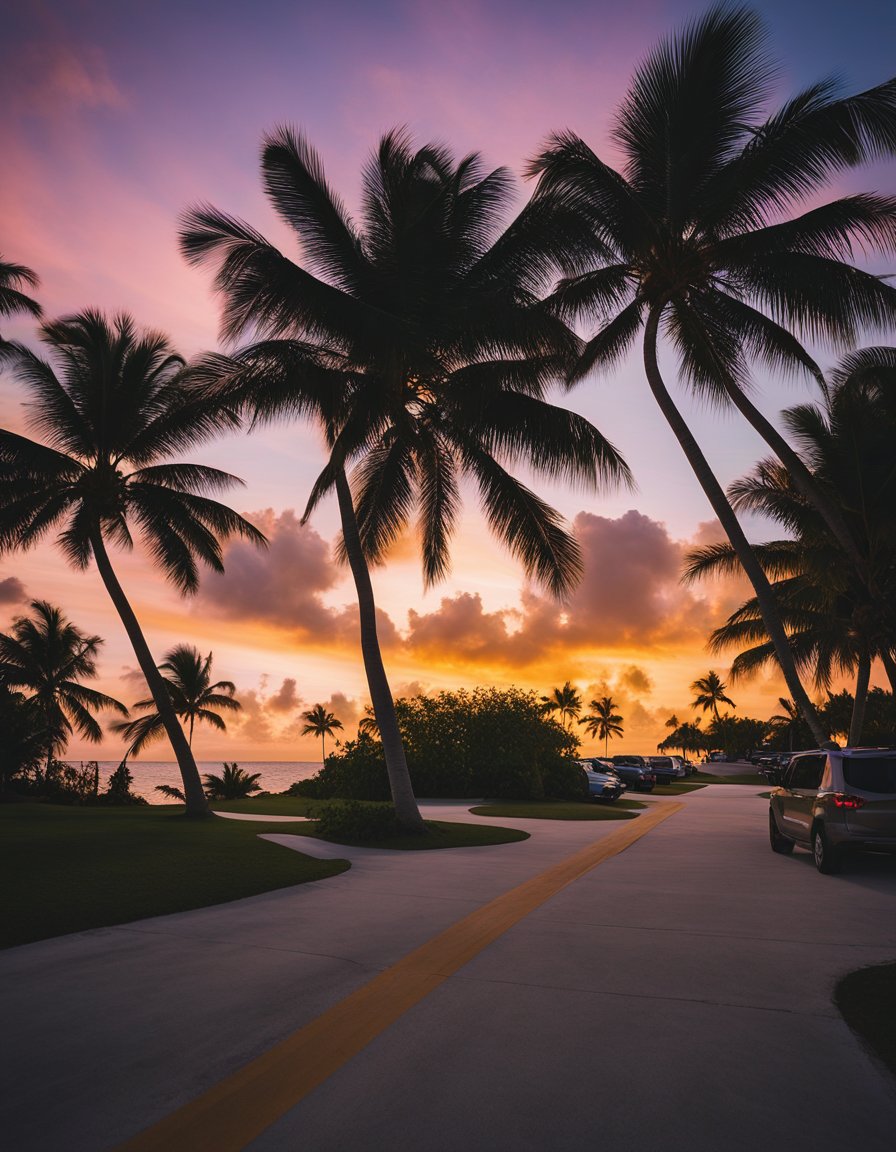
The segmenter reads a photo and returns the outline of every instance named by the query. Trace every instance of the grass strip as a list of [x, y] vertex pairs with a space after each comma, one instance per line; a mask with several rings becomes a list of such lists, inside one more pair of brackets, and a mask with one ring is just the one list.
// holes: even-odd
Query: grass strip
[[679, 780], [669, 784], [657, 784], [654, 795], [668, 796], [671, 795], [681, 795], [701, 789], [706, 786], [705, 783], [693, 782], [689, 780]]
[[529, 834], [521, 830], [487, 825], [434, 821], [426, 821], [427, 833], [423, 835], [402, 835], [372, 840], [349, 839], [341, 837], [337, 840], [320, 835], [314, 822], [291, 825], [277, 824], [277, 831], [282, 834], [297, 835], [324, 840], [346, 846], [389, 850], [420, 851], [467, 847], [475, 847], [509, 843], [529, 839]]
[[892, 1074], [896, 1077], [896, 961], [854, 971], [841, 979], [835, 987], [834, 1002], [847, 1024]]
[[767, 778], [751, 771], [723, 776], [698, 771], [692, 775], [690, 779], [693, 783], [710, 784], [743, 784], [765, 786], [769, 785]]
[[637, 815], [637, 810], [647, 807], [643, 802], [627, 799], [622, 799], [608, 804], [589, 802], [574, 802], [554, 800], [534, 801], [502, 801], [477, 806], [470, 809], [473, 814], [492, 817], [511, 818], [592, 821], [630, 819]]
[[218, 819], [186, 820], [181, 807], [83, 808], [35, 804], [0, 805], [0, 869], [14, 895], [0, 921], [0, 948], [41, 939], [221, 903], [338, 874], [349, 867], [347, 860], [322, 861], [258, 838], [261, 832], [283, 832], [284, 825]]

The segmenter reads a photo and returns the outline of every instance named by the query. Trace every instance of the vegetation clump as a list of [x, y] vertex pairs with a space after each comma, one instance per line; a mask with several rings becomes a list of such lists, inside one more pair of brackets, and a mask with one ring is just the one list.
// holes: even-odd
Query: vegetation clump
[[390, 803], [364, 803], [354, 800], [333, 801], [321, 806], [315, 814], [318, 824], [318, 832], [323, 837], [339, 841], [352, 840], [362, 840], [377, 841], [400, 835], [403, 830], [398, 820], [394, 806]]
[[[492, 796], [508, 799], [581, 798], [581, 771], [570, 761], [580, 746], [576, 736], [546, 714], [537, 694], [517, 689], [478, 688], [396, 700], [395, 707], [415, 794], [436, 798]], [[360, 731], [356, 739], [328, 757], [324, 769], [313, 778], [294, 784], [290, 794], [326, 799], [387, 800], [389, 791], [381, 742], [367, 731]]]

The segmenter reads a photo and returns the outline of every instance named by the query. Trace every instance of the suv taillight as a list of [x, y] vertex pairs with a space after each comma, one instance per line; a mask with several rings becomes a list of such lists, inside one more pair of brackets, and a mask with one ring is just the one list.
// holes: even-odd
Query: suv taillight
[[837, 792], [832, 794], [834, 804], [837, 808], [848, 809], [857, 809], [862, 807], [865, 802], [864, 798], [856, 795]]

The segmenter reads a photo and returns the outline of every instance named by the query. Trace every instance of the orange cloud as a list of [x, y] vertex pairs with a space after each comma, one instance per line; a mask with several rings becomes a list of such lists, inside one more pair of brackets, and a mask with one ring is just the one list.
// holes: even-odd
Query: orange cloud
[[[358, 609], [355, 603], [336, 609], [325, 603], [323, 596], [340, 582], [342, 573], [333, 560], [329, 545], [312, 527], [301, 524], [294, 510], [287, 509], [278, 515], [269, 509], [248, 516], [269, 538], [269, 548], [263, 551], [244, 541], [232, 540], [225, 548], [225, 574], [212, 573], [204, 581], [196, 601], [202, 610], [233, 620], [248, 620], [271, 625], [324, 646], [357, 648], [358, 639]], [[377, 624], [381, 644], [387, 646], [397, 641], [395, 625], [384, 612], [378, 611]]]

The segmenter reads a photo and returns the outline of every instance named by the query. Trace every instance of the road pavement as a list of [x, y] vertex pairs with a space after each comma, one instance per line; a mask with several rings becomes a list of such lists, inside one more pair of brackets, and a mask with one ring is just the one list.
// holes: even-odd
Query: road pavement
[[[434, 1152], [754, 1151], [812, 1142], [814, 1152], [854, 1147], [891, 1152], [896, 1123], [896, 1088], [844, 1025], [830, 999], [837, 977], [860, 966], [896, 959], [896, 860], [866, 856], [837, 878], [818, 875], [807, 852], [778, 857], [767, 848], [766, 804], [754, 787], [715, 785], [680, 798], [681, 810], [523, 916], [384, 1028], [368, 1045], [282, 1116], [271, 1102], [271, 1126], [247, 1146], [251, 1152], [393, 1152], [398, 1148]], [[339, 849], [353, 867], [339, 877], [207, 909], [47, 941], [0, 953], [0, 1014], [4, 1027], [0, 1128], [10, 1152], [99, 1152], [119, 1146], [322, 1016], [439, 933], [627, 824], [503, 820], [533, 833], [527, 842], [482, 848], [416, 853]], [[473, 820], [462, 807], [440, 804], [438, 817]], [[274, 838], [293, 843], [286, 826]]]

